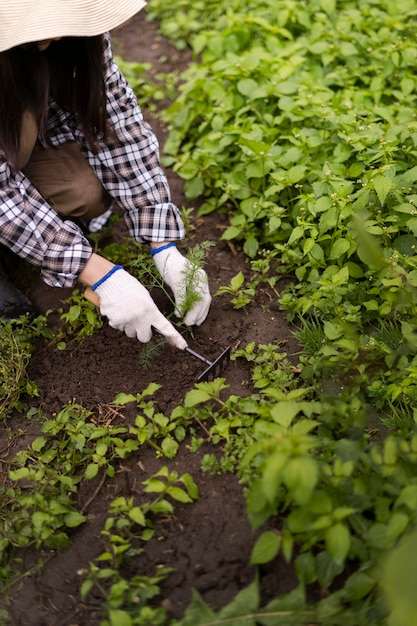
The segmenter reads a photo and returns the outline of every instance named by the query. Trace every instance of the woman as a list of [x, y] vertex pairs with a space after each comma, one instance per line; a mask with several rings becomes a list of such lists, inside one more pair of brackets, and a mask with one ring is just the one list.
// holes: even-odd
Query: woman
[[[178, 210], [171, 201], [167, 181], [160, 167], [157, 141], [151, 129], [144, 121], [135, 96], [113, 60], [108, 31], [129, 19], [144, 6], [143, 0], [8, 0], [0, 6], [0, 179], [0, 243], [41, 269], [41, 278], [50, 286], [70, 287], [78, 280], [99, 296], [101, 313], [108, 317], [110, 325], [143, 342], [150, 341], [153, 326], [174, 346], [183, 349], [187, 343], [158, 309], [144, 286], [121, 267], [94, 253], [77, 222], [104, 219], [113, 205], [121, 207], [131, 236], [138, 242], [148, 242], [156, 267], [173, 292], [178, 313], [184, 298], [187, 261], [174, 244], [186, 235]], [[207, 316], [211, 300], [206, 273], [199, 269], [199, 301], [184, 317], [186, 325], [201, 324]]]

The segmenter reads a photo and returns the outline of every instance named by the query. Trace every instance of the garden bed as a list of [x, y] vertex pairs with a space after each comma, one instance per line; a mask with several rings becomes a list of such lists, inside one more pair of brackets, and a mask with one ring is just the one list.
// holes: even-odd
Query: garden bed
[[[248, 564], [256, 536], [249, 525], [242, 486], [232, 473], [216, 474], [201, 471], [201, 462], [206, 453], [217, 453], [217, 448], [207, 442], [195, 452], [190, 450], [191, 440], [188, 435], [172, 460], [157, 456], [153, 448], [145, 444], [129, 458], [118, 463], [114, 479], [103, 480], [101, 472], [91, 480], [83, 482], [78, 493], [78, 508], [87, 518], [85, 523], [70, 533], [70, 546], [61, 552], [26, 550], [20, 568], [22, 576], [11, 588], [11, 601], [7, 609], [13, 626], [91, 625], [99, 623], [101, 601], [91, 593], [83, 602], [80, 597], [81, 573], [104, 550], [101, 535], [111, 501], [119, 497], [143, 499], [142, 482], [165, 466], [179, 474], [190, 473], [199, 489], [199, 498], [191, 504], [176, 505], [174, 513], [155, 519], [155, 534], [136, 558], [129, 561], [127, 575], [152, 576], [159, 564], [173, 569], [160, 584], [161, 594], [157, 601], [165, 608], [169, 617], [181, 617], [191, 600], [192, 589], [197, 589], [208, 604], [217, 609], [229, 603], [238, 592], [252, 582], [256, 570]], [[69, 344], [64, 351], [41, 340], [30, 362], [27, 375], [38, 385], [40, 396], [33, 400], [34, 407], [40, 407], [43, 415], [53, 417], [71, 400], [90, 411], [101, 425], [134, 423], [136, 412], [133, 403], [115, 407], [114, 400], [118, 393], [138, 395], [152, 382], [160, 385], [153, 397], [157, 410], [168, 416], [193, 387], [204, 365], [191, 356], [165, 346], [145, 371], [140, 361], [141, 345], [105, 325], [92, 336]], [[266, 288], [258, 290], [257, 300], [238, 310], [233, 307], [228, 294], [215, 297], [207, 321], [188, 336], [189, 346], [213, 360], [228, 344], [234, 350], [251, 342], [280, 345], [290, 356], [296, 353], [296, 344], [279, 309], [276, 296]], [[128, 61], [151, 62], [156, 73], [180, 70], [186, 62], [187, 53], [179, 54], [157, 31], [157, 25], [146, 21], [143, 12], [113, 35], [115, 49]], [[227, 225], [227, 216], [212, 214], [199, 220], [193, 219], [187, 243], [190, 247], [206, 240], [215, 243], [208, 251], [205, 265], [213, 294], [239, 272], [248, 275], [249, 266], [242, 252], [219, 238]], [[295, 573], [280, 560], [262, 569], [261, 590], [266, 599], [291, 590], [296, 584]], [[9, 422], [11, 432], [24, 434], [6, 443], [5, 431], [1, 438], [3, 450], [9, 445], [9, 456], [29, 443], [40, 434], [40, 424], [16, 413]], [[221, 394], [249, 395], [252, 391], [247, 363], [232, 360], [223, 373], [228, 387]], [[47, 287], [39, 281], [32, 285], [28, 294], [41, 312], [60, 306], [70, 292]], [[180, 178], [167, 169], [174, 202], [179, 206], [187, 206]], [[162, 310], [171, 314], [168, 301], [161, 291], [152, 294]], [[159, 122], [144, 111], [163, 144], [164, 134]], [[120, 222], [115, 227], [113, 238], [120, 243], [127, 234]], [[203, 425], [195, 423], [194, 436], [206, 437]]]

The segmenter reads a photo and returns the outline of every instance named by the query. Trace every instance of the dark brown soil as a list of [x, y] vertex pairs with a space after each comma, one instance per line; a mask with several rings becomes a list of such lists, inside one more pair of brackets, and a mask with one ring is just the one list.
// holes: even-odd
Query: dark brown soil
[[[88, 522], [71, 534], [71, 544], [68, 549], [49, 558], [39, 571], [34, 567], [40, 555], [31, 551], [24, 555], [22, 570], [30, 573], [13, 587], [9, 609], [12, 626], [29, 626], [99, 625], [99, 607], [93, 598], [81, 603], [79, 591], [81, 582], [79, 572], [103, 550], [100, 534], [111, 500], [120, 495], [140, 497], [141, 482], [164, 465], [181, 474], [190, 472], [199, 486], [200, 498], [193, 504], [175, 507], [175, 515], [157, 521], [155, 539], [147, 542], [144, 552], [129, 564], [129, 574], [153, 575], [157, 563], [174, 569], [162, 584], [161, 602], [171, 617], [180, 617], [190, 601], [192, 589], [197, 589], [211, 606], [217, 609], [230, 602], [236, 593], [252, 581], [255, 573], [248, 561], [255, 537], [247, 520], [243, 488], [232, 474], [212, 475], [201, 471], [201, 457], [214, 449], [207, 444], [195, 454], [190, 452], [186, 440], [174, 460], [157, 459], [153, 450], [146, 448], [121, 465], [114, 480], [108, 479], [87, 507]], [[119, 392], [138, 394], [152, 381], [162, 386], [154, 396], [159, 410], [168, 415], [192, 387], [204, 365], [190, 355], [165, 347], [147, 372], [140, 366], [139, 356], [142, 346], [106, 325], [81, 344], [75, 343], [62, 351], [41, 344], [31, 359], [28, 374], [39, 386], [40, 398], [36, 401], [46, 416], [51, 416], [73, 399], [101, 415]], [[260, 290], [258, 301], [240, 310], [233, 309], [228, 295], [215, 297], [207, 320], [189, 339], [189, 346], [213, 360], [228, 344], [235, 348], [253, 341], [260, 343], [284, 343], [284, 350], [293, 355], [297, 349], [277, 304], [267, 291]], [[156, 73], [184, 67], [188, 54], [179, 53], [158, 33], [156, 24], [147, 22], [143, 13], [112, 35], [117, 50], [125, 59], [152, 63]], [[208, 239], [216, 244], [209, 250], [206, 267], [213, 293], [241, 270], [248, 275], [249, 266], [242, 253], [219, 238], [227, 223], [227, 216], [214, 214], [195, 221], [196, 230], [190, 233], [188, 246]], [[278, 561], [261, 571], [261, 587], [265, 598], [290, 590], [296, 585], [294, 574]], [[28, 294], [41, 311], [57, 307], [68, 294], [66, 290], [48, 288], [42, 282], [35, 282]], [[227, 393], [242, 395], [251, 392], [247, 366], [239, 362], [231, 362], [224, 373], [229, 387]], [[180, 206], [189, 206], [183, 194], [182, 181], [168, 170], [173, 199]], [[37, 434], [37, 425], [15, 415], [8, 425], [13, 429], [25, 429], [28, 438]], [[90, 499], [99, 484], [94, 480], [84, 483], [78, 499], [81, 509]], [[163, 144], [164, 136], [160, 123], [145, 113]], [[134, 419], [128, 404], [124, 409], [123, 420]], [[159, 294], [153, 294], [162, 309], [166, 304]], [[125, 235], [122, 226], [116, 237]]]

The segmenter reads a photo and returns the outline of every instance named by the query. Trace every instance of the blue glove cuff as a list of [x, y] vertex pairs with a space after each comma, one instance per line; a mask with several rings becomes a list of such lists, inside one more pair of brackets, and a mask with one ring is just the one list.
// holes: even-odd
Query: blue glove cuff
[[176, 247], [176, 243], [175, 242], [171, 242], [167, 244], [160, 247], [151, 249], [151, 257], [153, 257], [160, 252], [164, 250], [168, 249], [172, 247]]
[[112, 275], [117, 271], [121, 269], [123, 269], [123, 267], [119, 265], [115, 265], [112, 269], [96, 282], [91, 288], [94, 291], [102, 284]]

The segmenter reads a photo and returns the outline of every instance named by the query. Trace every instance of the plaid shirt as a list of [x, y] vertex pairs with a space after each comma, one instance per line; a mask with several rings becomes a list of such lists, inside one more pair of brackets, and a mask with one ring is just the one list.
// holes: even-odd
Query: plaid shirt
[[[48, 131], [53, 145], [60, 145], [69, 141], [75, 141], [105, 188], [122, 209], [131, 236], [139, 242], [152, 241], [178, 240], [184, 237], [184, 227], [177, 207], [171, 202], [168, 184], [159, 162], [159, 150], [156, 138], [148, 124], [144, 121], [135, 95], [113, 60], [109, 35], [106, 35], [105, 60], [106, 69], [107, 113], [116, 133], [117, 141], [101, 143], [98, 155], [89, 151], [82, 128], [78, 125], [74, 114], [63, 111], [54, 101], [50, 101]], [[72, 286], [92, 254], [91, 246], [77, 225], [70, 220], [63, 221], [21, 171], [13, 173], [4, 154], [0, 149], [0, 242], [31, 263], [40, 267], [42, 280], [51, 286], [68, 287]]]

